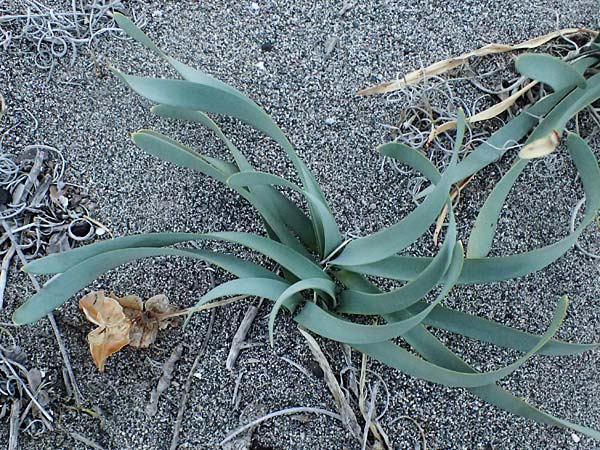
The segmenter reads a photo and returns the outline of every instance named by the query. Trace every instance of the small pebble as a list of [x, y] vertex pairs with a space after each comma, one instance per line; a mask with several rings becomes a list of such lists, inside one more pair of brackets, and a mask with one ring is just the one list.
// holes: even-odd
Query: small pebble
[[575, 443], [579, 443], [580, 442], [580, 438], [577, 434], [573, 433], [571, 434], [571, 438]]
[[259, 69], [263, 71], [266, 71], [266, 66], [265, 68], [264, 62], [260, 61], [256, 63], [255, 66]]
[[332, 125], [336, 123], [336, 119], [334, 117], [330, 117], [325, 119], [325, 123], [328, 125]]
[[269, 41], [271, 40], [266, 40], [268, 41], [263, 42], [261, 46], [261, 50], [267, 52], [269, 52], [273, 50], [274, 46], [273, 42]]
[[259, 4], [255, 2], [252, 2], [250, 6], [250, 9], [253, 11], [258, 11], [260, 8]]

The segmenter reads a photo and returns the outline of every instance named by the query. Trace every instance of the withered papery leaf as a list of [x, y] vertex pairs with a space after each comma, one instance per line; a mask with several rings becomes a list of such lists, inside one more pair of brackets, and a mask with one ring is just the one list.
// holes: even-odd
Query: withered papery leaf
[[163, 293], [150, 298], [144, 304], [138, 296], [128, 296], [116, 299], [123, 308], [124, 314], [128, 317], [132, 324], [129, 336], [130, 340], [129, 345], [138, 348], [147, 348], [155, 342], [159, 328], [161, 330], [176, 324], [176, 318], [162, 318], [161, 315], [167, 315], [174, 312], [178, 309], [169, 303], [168, 299]]
[[95, 291], [86, 295], [80, 299], [79, 305], [88, 320], [98, 326], [98, 327], [88, 334], [88, 341], [93, 359], [100, 372], [104, 372], [104, 367], [106, 359], [112, 354], [116, 352], [125, 346], [130, 342], [129, 334], [132, 325], [130, 320], [125, 314], [122, 307], [116, 299], [105, 296], [103, 291]]

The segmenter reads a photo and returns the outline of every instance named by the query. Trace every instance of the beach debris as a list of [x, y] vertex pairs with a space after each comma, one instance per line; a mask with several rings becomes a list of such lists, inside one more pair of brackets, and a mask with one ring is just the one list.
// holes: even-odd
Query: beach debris
[[19, 126], [19, 122], [7, 124], [4, 129], [0, 124], [0, 220], [5, 221], [15, 236], [15, 243], [10, 239], [5, 231], [0, 237], [0, 255], [2, 262], [0, 273], [0, 308], [16, 246], [21, 250], [25, 258], [25, 262], [50, 253], [57, 253], [70, 249], [74, 243], [91, 240], [95, 236], [90, 233], [78, 236], [70, 231], [75, 227], [91, 226], [89, 219], [89, 209], [92, 205], [81, 187], [63, 182], [66, 166], [66, 162], [62, 154], [57, 148], [46, 145], [26, 145], [17, 156], [2, 151], [2, 145], [5, 139], [14, 128]]
[[138, 296], [130, 295], [116, 299], [123, 308], [123, 312], [131, 322], [131, 327], [129, 335], [130, 340], [129, 345], [138, 348], [148, 348], [156, 339], [158, 331], [177, 324], [178, 319], [172, 315], [178, 313], [178, 308], [170, 303], [165, 295], [160, 294], [150, 298], [144, 302]]
[[131, 321], [125, 314], [122, 307], [117, 300], [111, 297], [106, 297], [103, 291], [95, 291], [86, 295], [80, 299], [79, 306], [83, 311], [87, 319], [98, 327], [88, 334], [88, 341], [92, 357], [99, 371], [104, 373], [104, 367], [106, 359], [112, 354], [118, 351], [130, 342], [129, 334], [132, 327]]
[[145, 411], [148, 416], [154, 416], [158, 410], [158, 402], [161, 395], [167, 390], [171, 383], [175, 369], [175, 366], [181, 357], [183, 350], [183, 345], [179, 343], [173, 350], [170, 356], [165, 363], [163, 367], [163, 372], [158, 382], [156, 387], [152, 390], [149, 403], [146, 407]]
[[[61, 59], [68, 58], [72, 67], [81, 52], [81, 48], [85, 47], [90, 53], [98, 37], [122, 32], [115, 24], [113, 15], [115, 11], [127, 12], [126, 8], [121, 0], [90, 0], [73, 2], [72, 7], [66, 10], [58, 10], [54, 7], [35, 0], [21, 0], [13, 9], [4, 9], [0, 2], [0, 47], [9, 50], [19, 44], [24, 44], [35, 56], [34, 65], [40, 69], [51, 70]], [[138, 26], [144, 27], [146, 19], [142, 16], [138, 17], [134, 16], [134, 20]]]
[[88, 334], [88, 340], [92, 357], [100, 372], [103, 372], [106, 359], [127, 345], [137, 348], [146, 348], [153, 344], [159, 331], [177, 323], [176, 316], [180, 313], [175, 306], [169, 303], [167, 297], [161, 294], [153, 297], [144, 302], [138, 296], [132, 295], [118, 298], [112, 294], [106, 295], [103, 290], [91, 292], [80, 299], [79, 304], [87, 319], [98, 327]]
[[459, 56], [443, 60], [404, 75], [395, 80], [379, 84], [359, 91], [357, 95], [369, 95], [393, 92], [401, 89], [408, 85], [416, 83], [427, 77], [438, 76], [465, 64], [472, 58], [519, 50], [534, 49], [556, 38], [581, 33], [598, 34], [595, 32], [585, 28], [568, 28], [556, 31], [513, 45], [497, 43], [491, 43], [473, 51], [468, 52]]
[[12, 343], [7, 346], [0, 343], [0, 420], [8, 419], [9, 424], [8, 449], [14, 450], [18, 448], [19, 432], [24, 431], [32, 435], [48, 430], [52, 430], [53, 416], [47, 409], [51, 399], [50, 394], [51, 382], [46, 379], [44, 372], [37, 368], [28, 368], [27, 356], [20, 347], [16, 345], [16, 341], [7, 329], [0, 328], [0, 334], [8, 336]]
[[333, 397], [342, 421], [354, 437], [358, 440], [362, 440], [361, 428], [358, 423], [356, 416], [346, 396], [333, 372], [329, 363], [320, 347], [314, 338], [303, 328], [299, 327], [299, 331], [305, 339], [309, 347], [314, 358], [318, 363], [324, 375], [325, 382]]
[[233, 370], [236, 361], [244, 343], [248, 332], [251, 327], [260, 307], [262, 300], [258, 306], [250, 305], [247, 310], [241, 323], [235, 335], [234, 336], [226, 362], [226, 368], [229, 370]]

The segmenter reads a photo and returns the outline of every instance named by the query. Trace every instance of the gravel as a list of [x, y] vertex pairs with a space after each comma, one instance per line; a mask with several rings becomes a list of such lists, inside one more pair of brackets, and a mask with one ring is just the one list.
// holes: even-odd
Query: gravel
[[[547, 1], [373, 1], [356, 3], [341, 17], [342, 2], [255, 1], [174, 1], [129, 2], [129, 7], [147, 16], [146, 32], [168, 53], [207, 71], [249, 94], [280, 123], [321, 184], [343, 231], [363, 235], [382, 228], [405, 214], [412, 207], [406, 191], [408, 179], [389, 168], [381, 172], [375, 147], [388, 138], [383, 124], [393, 123], [400, 107], [380, 97], [357, 98], [356, 90], [493, 41], [518, 42], [566, 26], [600, 27], [597, 0]], [[208, 179], [141, 153], [128, 138], [138, 128], [155, 128], [213, 155], [224, 155], [224, 150], [210, 134], [196, 127], [155, 118], [148, 112], [149, 104], [116, 81], [103, 65], [107, 61], [128, 72], [150, 76], [173, 76], [171, 70], [136, 44], [108, 35], [95, 42], [96, 67], [83, 50], [72, 68], [65, 60], [49, 73], [33, 67], [31, 54], [0, 50], [0, 87], [10, 115], [30, 111], [40, 123], [36, 133], [22, 127], [5, 138], [4, 147], [15, 153], [26, 144], [45, 143], [60, 148], [69, 163], [67, 177], [85, 188], [96, 205], [91, 214], [117, 235], [154, 231], [261, 230], [256, 215], [237, 195]], [[99, 408], [102, 419], [69, 407], [63, 386], [60, 357], [47, 320], [13, 331], [32, 361], [54, 384], [52, 410], [57, 418], [58, 429], [34, 438], [22, 432], [19, 449], [87, 448], [68, 434], [76, 431], [108, 449], [169, 449], [179, 398], [208, 324], [208, 312], [197, 316], [186, 329], [165, 330], [150, 350], [124, 349], [108, 360], [106, 373], [99, 375], [88, 354], [86, 335], [91, 329], [72, 300], [55, 312], [88, 408]], [[248, 337], [262, 346], [243, 351], [233, 372], [224, 369], [228, 349], [248, 302], [217, 310], [213, 334], [193, 381], [178, 448], [218, 448], [218, 442], [247, 417], [296, 405], [336, 409], [322, 379], [306, 375], [281, 358], [286, 357], [305, 367], [311, 366], [311, 354], [289, 317], [279, 316], [275, 350], [268, 348], [265, 304]], [[371, 368], [381, 374], [391, 392], [390, 408], [383, 422], [397, 449], [414, 449], [420, 435], [412, 423], [404, 420], [392, 424], [395, 417], [409, 415], [423, 426], [430, 449], [600, 449], [600, 444], [568, 430], [546, 427], [511, 415], [482, 402], [461, 389], [450, 389], [419, 381], [372, 362]], [[447, 304], [538, 333], [549, 323], [556, 298], [566, 292], [571, 298], [569, 314], [558, 336], [580, 342], [600, 341], [600, 273], [598, 261], [572, 251], [544, 271], [518, 280], [455, 290]], [[552, 169], [555, 177], [543, 177], [543, 166], [524, 174], [504, 209], [494, 250], [498, 255], [549, 243], [568, 232], [570, 212], [582, 193], [569, 162]], [[563, 418], [600, 428], [599, 352], [595, 351], [576, 357], [537, 357], [500, 384]], [[109, 273], [89, 287], [148, 296], [165, 292], [175, 304], [189, 307], [210, 285], [206, 267], [177, 258], [162, 258], [129, 265]], [[339, 423], [328, 417], [314, 416], [307, 422], [284, 416], [257, 429], [254, 449], [353, 449], [359, 447]], [[223, 119], [224, 129], [257, 166], [285, 176], [292, 172], [281, 151], [261, 135], [232, 120]], [[445, 342], [481, 370], [498, 367], [517, 354], [439, 332]], [[459, 218], [467, 223], [497, 178], [510, 162], [488, 169], [465, 191]], [[185, 347], [170, 388], [163, 395], [156, 416], [148, 418], [144, 411], [171, 350], [182, 341]], [[6, 322], [13, 310], [33, 293], [25, 274], [12, 270], [0, 320]], [[328, 343], [323, 346], [338, 370], [342, 363], [338, 346]], [[235, 410], [231, 401], [238, 373], [242, 372], [240, 408]], [[0, 421], [0, 446], [7, 445], [8, 421]], [[18, 12], [21, 6], [17, 0], [0, 1], [0, 7]], [[586, 238], [597, 248], [598, 234], [589, 232]], [[56, 7], [69, 10], [71, 2], [53, 1]]]

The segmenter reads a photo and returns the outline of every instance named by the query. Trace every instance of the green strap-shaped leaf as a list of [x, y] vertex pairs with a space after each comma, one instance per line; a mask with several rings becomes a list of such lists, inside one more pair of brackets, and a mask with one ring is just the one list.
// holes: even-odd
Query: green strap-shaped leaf
[[[346, 245], [339, 256], [330, 263], [340, 267], [347, 267], [365, 264], [381, 260], [398, 252], [410, 245], [426, 232], [439, 213], [447, 199], [451, 185], [451, 174], [455, 167], [459, 150], [464, 136], [465, 124], [464, 112], [459, 111], [454, 151], [448, 168], [435, 187], [431, 194], [414, 210], [399, 222], [385, 229], [366, 237], [354, 240]], [[381, 147], [388, 150], [390, 145]]]
[[[249, 191], [256, 194], [253, 201], [261, 201], [264, 207], [272, 206], [273, 212], [277, 212], [282, 221], [300, 238], [305, 245], [313, 251], [317, 251], [315, 237], [310, 220], [302, 210], [288, 198], [272, 187], [266, 186], [255, 186]], [[255, 171], [245, 157], [237, 148], [224, 134], [219, 126], [203, 112], [187, 110], [164, 105], [157, 105], [152, 108], [152, 112], [162, 117], [184, 120], [196, 123], [200, 123], [215, 133], [220, 140], [224, 143], [234, 158], [240, 171]]]
[[588, 78], [586, 88], [576, 88], [571, 92], [544, 117], [532, 133], [528, 139], [528, 143], [551, 134], [555, 130], [560, 134], [562, 134], [568, 122], [579, 112], [600, 98], [600, 72]]
[[[450, 265], [456, 242], [456, 225], [450, 202], [449, 212], [450, 220], [447, 234], [442, 247], [438, 253], [424, 269], [410, 282], [398, 289], [382, 293], [367, 293], [349, 289], [343, 291], [340, 295], [340, 300], [337, 312], [365, 315], [375, 315], [388, 314], [408, 307], [417, 302], [442, 282], [444, 276]], [[357, 271], [357, 267], [350, 267], [349, 271]], [[462, 269], [462, 257], [460, 263]]]
[[290, 181], [278, 176], [263, 172], [256, 171], [252, 172], [243, 172], [235, 174], [227, 180], [228, 185], [235, 187], [250, 187], [260, 185], [269, 185], [286, 187], [302, 194], [316, 213], [316, 217], [323, 231], [325, 254], [329, 254], [342, 243], [342, 239], [338, 227], [333, 216], [326, 205], [321, 199], [302, 189]]
[[[471, 392], [491, 404], [517, 415], [543, 423], [555, 426], [566, 427], [594, 438], [600, 439], [600, 433], [596, 430], [566, 421], [555, 417], [534, 407], [495, 384], [467, 389]], [[416, 326], [402, 337], [420, 354], [432, 363], [455, 371], [469, 373], [477, 372], [450, 350], [422, 326]], [[375, 293], [379, 290], [359, 275], [345, 271], [337, 273], [346, 286], [358, 290]], [[397, 319], [405, 319], [411, 316], [407, 311], [402, 311], [392, 316]]]
[[[600, 174], [597, 161], [591, 150], [581, 138], [574, 134], [569, 134], [567, 141], [569, 152], [582, 178], [586, 195], [586, 213], [582, 222], [576, 231], [558, 242], [549, 246], [526, 253], [504, 257], [513, 264], [511, 268], [520, 272], [519, 267], [532, 272], [554, 261], [573, 246], [585, 227], [592, 221], [596, 212], [600, 206]], [[527, 160], [518, 160], [508, 173], [503, 177], [493, 190], [480, 211], [474, 228], [469, 238], [469, 250], [467, 254], [469, 258], [482, 258], [487, 255], [491, 246], [497, 221], [504, 201], [517, 178], [527, 164]], [[474, 262], [474, 270], [480, 265], [480, 270], [485, 271], [485, 266], [489, 267], [489, 263], [484, 263], [480, 260], [479, 264]]]
[[[85, 247], [36, 261], [33, 265], [34, 270], [39, 266], [44, 273], [53, 273], [53, 270], [43, 270], [46, 263], [62, 269], [69, 267], [62, 276], [52, 280], [54, 288], [48, 293], [45, 287], [37, 294], [32, 297], [15, 312], [14, 320], [18, 323], [27, 323], [37, 320], [60, 305], [76, 292], [84, 287], [103, 273], [122, 264], [136, 259], [135, 248], [122, 246], [144, 241], [147, 246], [171, 245], [180, 242], [196, 240], [220, 240], [242, 245], [259, 252], [275, 261], [300, 279], [307, 278], [329, 278], [316, 263], [282, 244], [267, 238], [244, 233], [229, 232], [204, 234], [184, 233], [147, 235], [142, 238], [132, 239], [123, 238], [104, 242]], [[74, 282], [71, 287], [69, 278], [79, 276], [79, 271], [83, 272], [89, 278], [82, 278], [88, 282], [83, 284]], [[67, 294], [57, 296], [61, 291], [56, 287], [58, 278], [68, 285], [61, 285]], [[35, 311], [43, 312], [41, 316], [35, 316]], [[121, 248], [121, 250], [108, 250], [112, 248]], [[32, 271], [32, 266], [28, 265], [27, 269]], [[127, 259], [129, 253], [131, 258]]]
[[243, 94], [226, 84], [210, 75], [189, 66], [166, 54], [153, 42], [127, 17], [120, 13], [114, 12], [114, 18], [117, 23], [128, 35], [166, 61], [174, 67], [184, 78], [200, 83], [211, 85], [217, 88], [225, 90], [244, 98]]
[[[154, 131], [144, 130], [133, 134], [134, 142], [144, 151], [180, 166], [195, 169], [225, 184], [228, 177], [233, 174], [238, 172], [238, 168], [232, 164], [208, 157], [202, 156], [180, 143]], [[236, 191], [256, 208], [277, 238], [283, 243], [306, 256], [310, 256], [306, 250], [289, 231], [285, 226], [279, 215], [269, 203], [264, 201], [265, 197], [238, 186]]]
[[[585, 141], [575, 134], [570, 134], [567, 139], [568, 150], [580, 174], [586, 197], [586, 207], [584, 216], [580, 224], [574, 232], [553, 244], [527, 252], [508, 256], [480, 258], [466, 258], [458, 284], [475, 284], [500, 281], [519, 277], [542, 269], [558, 259], [573, 246], [583, 231], [594, 219], [596, 213], [600, 208], [600, 172], [597, 161], [593, 153]], [[431, 262], [433, 258], [427, 258], [403, 256], [393, 256], [384, 260], [369, 264], [352, 267], [353, 271], [367, 275], [403, 281], [415, 279]]]
[[[438, 304], [422, 322], [426, 325], [448, 331], [481, 341], [490, 343], [501, 347], [518, 350], [524, 352], [531, 348], [541, 337], [496, 322], [449, 308]], [[538, 354], [552, 356], [575, 355], [599, 347], [600, 344], [585, 344], [571, 343], [553, 339], [539, 350]], [[408, 309], [411, 314], [419, 314], [430, 306], [425, 302], [421, 301]]]
[[90, 257], [72, 265], [62, 274], [52, 279], [37, 293], [30, 298], [13, 313], [13, 321], [18, 324], [28, 324], [36, 321], [58, 307], [105, 272], [126, 263], [143, 258], [161, 256], [180, 256], [203, 260], [221, 267], [239, 277], [261, 277], [282, 280], [274, 274], [258, 265], [230, 256], [202, 250], [190, 250], [155, 247], [133, 247], [107, 251]]
[[268, 327], [270, 343], [272, 347], [274, 343], [274, 328], [276, 317], [281, 307], [284, 306], [289, 299], [299, 293], [306, 290], [318, 290], [326, 294], [335, 301], [335, 284], [330, 280], [325, 280], [321, 278], [313, 278], [301, 280], [288, 287], [277, 297], [274, 305], [271, 310], [269, 317]]
[[[469, 153], [457, 166], [453, 175], [453, 183], [458, 182], [476, 173], [491, 163], [501, 158], [506, 152], [510, 148], [530, 133], [540, 122], [539, 118], [544, 117], [572, 91], [572, 89], [562, 89], [543, 98], [530, 107], [521, 112], [496, 132], [486, 141]], [[579, 60], [572, 64], [573, 68], [580, 74], [584, 74], [589, 67], [598, 62], [596, 58], [591, 57]], [[558, 120], [547, 122], [548, 127], [544, 135], [541, 131], [536, 137], [542, 137], [550, 133], [555, 129], [563, 130]], [[417, 199], [430, 194], [434, 187], [430, 186], [417, 195]], [[592, 86], [588, 83], [588, 90]]]
[[[194, 93], [207, 94], [204, 98], [196, 96], [195, 100], [200, 101], [197, 105], [188, 109], [204, 111], [210, 111], [230, 115], [239, 119], [262, 131], [276, 141], [285, 151], [294, 165], [305, 189], [325, 201], [322, 190], [305, 164], [297, 155], [288, 139], [270, 117], [254, 102], [237, 90], [202, 72], [192, 68], [170, 57], [163, 52], [130, 20], [120, 14], [116, 20], [128, 34], [143, 45], [149, 48], [172, 65], [185, 79], [196, 84], [200, 89]], [[136, 83], [136, 85], [144, 91], [136, 91], [150, 100], [156, 93], [155, 89], [156, 83], [152, 86], [145, 83]], [[186, 108], [185, 104], [178, 103], [176, 99], [172, 101], [165, 101], [153, 100], [157, 103]], [[118, 77], [124, 79], [125, 75], [118, 71], [114, 70]], [[313, 222], [313, 230], [318, 233], [317, 224]], [[185, 97], [185, 88], [183, 94], [180, 89], [176, 89], [178, 96], [182, 93]], [[321, 256], [325, 256], [323, 248], [319, 249]], [[214, 105], [223, 100], [222, 106]], [[169, 97], [170, 91], [164, 93]], [[314, 211], [310, 211], [312, 218]]]
[[133, 142], [145, 152], [181, 167], [188, 168], [199, 171], [223, 183], [232, 172], [237, 172], [237, 168], [230, 164], [226, 174], [223, 170], [227, 163], [221, 161], [221, 165], [214, 165], [214, 158], [211, 160], [178, 142], [166, 136], [151, 130], [141, 130], [132, 135]]
[[527, 166], [530, 160], [518, 158], [509, 171], [501, 178], [485, 201], [477, 216], [475, 223], [468, 240], [467, 249], [467, 257], [472, 259], [479, 258], [485, 258], [491, 249], [497, 226], [498, 219], [510, 191], [512, 187], [522, 172]]
[[569, 64], [558, 58], [545, 54], [535, 54], [531, 53], [521, 55], [516, 59], [515, 66], [516, 70], [528, 78], [539, 81], [550, 86], [555, 91], [576, 87], [586, 88], [586, 79]]
[[246, 158], [228, 138], [224, 134], [221, 129], [209, 116], [202, 112], [165, 105], [155, 105], [150, 109], [153, 113], [161, 117], [187, 121], [201, 124], [216, 134], [219, 139], [224, 143], [229, 151], [232, 155], [240, 171], [250, 171], [254, 170]]
[[369, 355], [382, 363], [418, 378], [448, 386], [459, 387], [479, 387], [492, 384], [514, 372], [550, 340], [560, 326], [565, 315], [568, 303], [567, 299], [564, 297], [559, 300], [552, 322], [547, 331], [534, 346], [524, 355], [511, 364], [497, 370], [483, 373], [467, 373], [444, 368], [426, 361], [412, 354], [390, 341], [382, 343], [352, 346], [358, 350]]
[[367, 325], [353, 323], [323, 310], [315, 304], [307, 303], [296, 318], [303, 326], [320, 335], [330, 339], [349, 344], [372, 344], [389, 340], [401, 335], [421, 323], [434, 308], [443, 300], [453, 287], [457, 280], [461, 270], [464, 253], [460, 242], [455, 245], [452, 262], [449, 269], [448, 282], [433, 302], [417, 314], [404, 320], [392, 321], [384, 325]]

